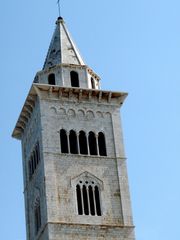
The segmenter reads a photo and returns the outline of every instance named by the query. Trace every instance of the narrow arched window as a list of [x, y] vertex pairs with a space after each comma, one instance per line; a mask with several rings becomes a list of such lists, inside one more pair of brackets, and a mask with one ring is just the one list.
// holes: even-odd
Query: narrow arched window
[[77, 201], [78, 209], [78, 213], [79, 215], [83, 215], [82, 199], [81, 190], [81, 189], [79, 185], [76, 186]]
[[92, 89], [95, 89], [95, 83], [93, 78], [91, 78], [91, 83]]
[[99, 152], [100, 156], [107, 156], [106, 146], [105, 137], [103, 133], [101, 131], [98, 135], [98, 140]]
[[78, 214], [81, 215], [101, 216], [102, 216], [101, 206], [99, 185], [93, 180], [86, 178], [85, 179], [81, 179], [76, 186], [76, 194], [77, 200]]
[[71, 71], [70, 74], [71, 82], [71, 86], [74, 87], [79, 87], [79, 76], [77, 72], [73, 71]]
[[55, 74], [53, 73], [49, 75], [48, 78], [48, 84], [53, 85], [57, 84], [55, 82]]
[[32, 167], [32, 163], [30, 159], [29, 162], [29, 179], [31, 179], [33, 173], [31, 172], [33, 172]]
[[96, 207], [97, 215], [100, 216], [101, 216], [101, 209], [100, 202], [99, 189], [96, 185], [95, 187], [95, 197]]
[[69, 152], [68, 149], [68, 140], [66, 131], [63, 129], [60, 130], [60, 135], [61, 149], [61, 153], [68, 153]]
[[37, 166], [40, 160], [40, 155], [39, 142], [37, 142], [35, 149], [36, 154], [37, 164]]
[[41, 226], [41, 215], [40, 200], [38, 199], [37, 198], [34, 210], [34, 215], [35, 229], [35, 233], [37, 234]]
[[70, 153], [74, 154], [78, 154], [78, 149], [77, 140], [77, 136], [75, 131], [71, 130], [69, 135], [70, 149]]
[[36, 168], [37, 168], [40, 161], [40, 155], [39, 142], [37, 142], [37, 143], [34, 148], [34, 149], [31, 154], [29, 162], [29, 178], [30, 180], [35, 172]]
[[95, 214], [95, 205], [94, 198], [95, 200], [93, 188], [94, 187], [90, 186], [88, 188], [89, 196], [90, 210], [92, 216], [96, 215]]
[[84, 131], [80, 131], [79, 136], [79, 142], [80, 150], [80, 154], [84, 154], [84, 155], [88, 154], [88, 150], [87, 141], [86, 135]]
[[95, 133], [91, 132], [90, 132], [88, 137], [89, 143], [90, 156], [91, 155], [97, 155], [97, 145]]
[[34, 154], [32, 153], [31, 157], [32, 167], [32, 174], [34, 174], [35, 168]]
[[89, 209], [88, 202], [88, 198], [87, 189], [85, 185], [84, 184], [82, 189], [83, 193], [83, 197], [84, 207], [84, 211], [85, 215], [89, 215]]

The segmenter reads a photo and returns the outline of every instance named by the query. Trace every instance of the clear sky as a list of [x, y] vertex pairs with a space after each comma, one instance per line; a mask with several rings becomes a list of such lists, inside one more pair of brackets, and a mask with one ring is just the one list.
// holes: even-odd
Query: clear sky
[[[128, 160], [128, 168], [131, 196], [137, 240], [174, 240], [179, 239], [180, 233], [179, 219], [180, 213], [180, 173], [180, 78], [180, 0], [75, 0], [62, 0], [62, 13], [67, 25], [87, 64], [102, 77], [101, 85], [103, 89], [127, 91], [129, 95], [121, 111], [126, 152]], [[1, 103], [0, 132], [1, 159], [0, 166], [0, 235], [2, 240], [25, 240], [25, 229], [22, 174], [21, 153], [21, 146], [19, 142], [11, 138], [11, 134], [16, 122], [36, 72], [41, 70], [55, 25], [57, 14], [56, 0], [6, 1], [0, 1], [0, 48], [1, 90], [0, 99]]]

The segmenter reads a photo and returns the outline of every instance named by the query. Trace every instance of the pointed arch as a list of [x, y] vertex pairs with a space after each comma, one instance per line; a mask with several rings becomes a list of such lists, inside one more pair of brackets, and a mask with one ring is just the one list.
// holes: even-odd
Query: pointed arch
[[80, 86], [79, 83], [79, 76], [77, 72], [75, 71], [71, 71], [70, 74], [71, 82], [71, 86], [74, 87], [79, 87]]

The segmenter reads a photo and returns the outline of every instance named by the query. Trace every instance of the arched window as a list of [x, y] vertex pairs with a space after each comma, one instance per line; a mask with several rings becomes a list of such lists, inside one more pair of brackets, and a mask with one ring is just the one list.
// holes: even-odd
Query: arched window
[[37, 234], [41, 226], [41, 213], [40, 204], [40, 200], [39, 197], [36, 201], [34, 211], [34, 216], [35, 230], [36, 235]]
[[89, 196], [90, 210], [91, 215], [94, 216], [95, 214], [95, 207], [94, 196], [93, 187], [91, 186], [88, 187]]
[[95, 83], [93, 78], [91, 78], [91, 83], [92, 89], [95, 89]]
[[48, 78], [48, 84], [53, 85], [57, 84], [55, 82], [55, 74], [53, 73], [49, 75]]
[[80, 131], [79, 136], [79, 142], [80, 150], [80, 154], [84, 154], [84, 155], [88, 154], [87, 140], [86, 135], [84, 131]]
[[71, 86], [74, 87], [79, 87], [79, 77], [77, 72], [73, 71], [71, 71], [70, 74], [71, 82]]
[[75, 131], [71, 130], [69, 135], [70, 149], [70, 153], [74, 154], [78, 154], [78, 149], [77, 140], [77, 136]]
[[101, 209], [100, 202], [99, 189], [96, 185], [95, 187], [95, 197], [96, 207], [97, 215], [100, 216], [101, 216]]
[[101, 210], [100, 193], [98, 185], [95, 181], [88, 179], [81, 179], [83, 180], [79, 180], [78, 184], [76, 186], [77, 205], [78, 209], [78, 214], [81, 215], [82, 215], [101, 216], [102, 214]]
[[107, 156], [106, 145], [105, 141], [105, 137], [103, 133], [101, 131], [98, 135], [98, 139], [99, 151], [100, 156]]
[[91, 132], [90, 132], [88, 137], [89, 143], [90, 156], [91, 155], [97, 155], [97, 145], [95, 133]]
[[76, 188], [77, 201], [78, 209], [78, 213], [79, 215], [83, 215], [82, 199], [81, 190], [81, 189], [79, 185], [77, 185]]
[[60, 130], [60, 135], [61, 149], [61, 153], [68, 153], [69, 152], [68, 149], [68, 140], [66, 131], [63, 129]]
[[39, 142], [37, 142], [37, 143], [34, 148], [34, 149], [31, 154], [29, 162], [29, 179], [31, 179], [40, 161], [40, 155]]
[[83, 196], [84, 210], [84, 214], [87, 215], [89, 215], [89, 211], [88, 200], [88, 194], [87, 189], [85, 185], [84, 184], [82, 188]]

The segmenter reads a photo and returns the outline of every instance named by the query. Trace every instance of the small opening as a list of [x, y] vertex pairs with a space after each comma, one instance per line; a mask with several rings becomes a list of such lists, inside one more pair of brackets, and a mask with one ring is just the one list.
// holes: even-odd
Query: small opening
[[40, 156], [39, 143], [37, 143], [35, 150], [36, 153], [37, 163], [38, 164], [40, 160]]
[[34, 174], [35, 168], [34, 158], [32, 154], [31, 158], [32, 166], [32, 176]]
[[64, 153], [68, 153], [68, 141], [66, 132], [63, 128], [60, 132], [60, 136], [61, 146], [61, 152]]
[[35, 169], [36, 169], [38, 162], [37, 163], [38, 159], [37, 161], [36, 151], [33, 151], [33, 156]]
[[101, 131], [98, 136], [98, 138], [99, 152], [100, 156], [107, 156], [106, 145], [105, 141], [105, 137], [103, 133]]
[[100, 201], [99, 190], [97, 186], [95, 186], [95, 197], [96, 205], [97, 215], [100, 216], [101, 216], [101, 212]]
[[74, 87], [79, 87], [79, 77], [77, 72], [73, 71], [70, 72], [71, 82], [71, 86]]
[[80, 154], [84, 154], [84, 155], [88, 154], [87, 141], [86, 135], [84, 131], [80, 131], [79, 138], [80, 152]]
[[32, 163], [30, 159], [29, 161], [29, 179], [31, 179], [32, 175]]
[[95, 89], [95, 83], [93, 78], [91, 78], [91, 83], [92, 89]]
[[48, 78], [48, 84], [53, 85], [55, 85], [55, 73], [54, 75], [53, 73], [49, 75]]
[[83, 185], [83, 193], [84, 207], [84, 211], [85, 215], [89, 215], [88, 201], [87, 190], [85, 185]]
[[89, 145], [90, 155], [97, 155], [97, 146], [95, 134], [92, 132], [90, 132], [89, 135], [88, 140], [89, 138]]
[[82, 202], [81, 190], [79, 185], [77, 185], [76, 190], [77, 198], [78, 212], [79, 215], [83, 215]]
[[73, 154], [78, 154], [77, 140], [77, 136], [75, 131], [71, 130], [70, 133], [69, 137], [70, 145], [70, 152]]
[[38, 202], [38, 204], [35, 208], [35, 226], [36, 234], [37, 234], [41, 226], [41, 214], [40, 205]]
[[90, 207], [91, 215], [94, 216], [95, 214], [94, 198], [93, 194], [94, 195], [92, 186], [89, 186], [89, 190], [88, 188], [89, 192]]

